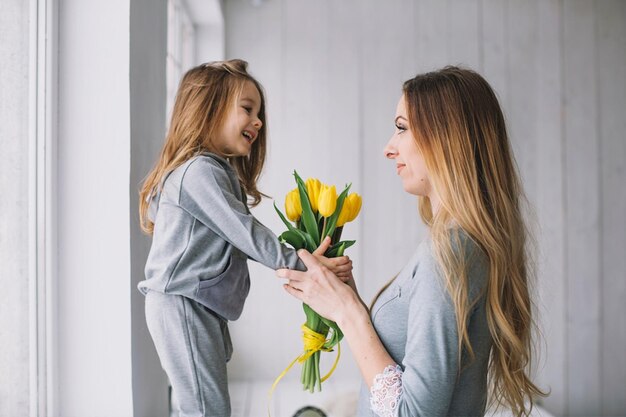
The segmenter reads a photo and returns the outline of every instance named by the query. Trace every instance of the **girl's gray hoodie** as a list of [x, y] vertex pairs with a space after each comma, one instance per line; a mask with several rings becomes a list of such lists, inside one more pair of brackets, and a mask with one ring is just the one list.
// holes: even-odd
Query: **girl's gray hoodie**
[[273, 232], [258, 221], [248, 210], [246, 198], [235, 171], [226, 160], [214, 154], [205, 153], [189, 160], [171, 172], [162, 184], [161, 191], [150, 201], [148, 217], [155, 224], [152, 244], [145, 268], [146, 279], [138, 284], [139, 290], [145, 294], [149, 291], [180, 295], [193, 299], [227, 320], [236, 320], [240, 315], [250, 287], [247, 259], [252, 259], [272, 269], [286, 268], [306, 270], [296, 251], [281, 244]]

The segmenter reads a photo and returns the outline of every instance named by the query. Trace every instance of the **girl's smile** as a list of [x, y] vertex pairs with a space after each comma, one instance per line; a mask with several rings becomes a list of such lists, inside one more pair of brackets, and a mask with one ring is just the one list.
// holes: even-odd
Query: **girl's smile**
[[261, 96], [255, 85], [251, 81], [246, 81], [239, 97], [236, 101], [234, 107], [229, 111], [223, 126], [218, 132], [217, 136], [213, 142], [215, 147], [222, 155], [227, 157], [246, 156], [250, 154], [253, 145], [264, 123], [258, 117], [261, 105]]

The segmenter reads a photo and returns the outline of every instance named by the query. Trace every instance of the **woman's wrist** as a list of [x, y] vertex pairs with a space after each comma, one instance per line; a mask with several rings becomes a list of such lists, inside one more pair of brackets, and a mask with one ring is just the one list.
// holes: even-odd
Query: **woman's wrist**
[[340, 314], [336, 322], [345, 334], [344, 330], [350, 330], [348, 329], [354, 327], [360, 322], [364, 321], [369, 321], [369, 314], [356, 293], [351, 293], [344, 305]]

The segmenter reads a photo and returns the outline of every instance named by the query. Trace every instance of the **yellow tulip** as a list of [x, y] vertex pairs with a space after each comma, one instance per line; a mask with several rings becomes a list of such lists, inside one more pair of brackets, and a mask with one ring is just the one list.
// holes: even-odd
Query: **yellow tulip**
[[335, 186], [329, 186], [322, 184], [320, 190], [318, 201], [318, 209], [320, 214], [324, 217], [330, 217], [334, 212], [336, 208], [337, 200], [337, 195]]
[[337, 219], [336, 227], [341, 227], [346, 223], [347, 223], [349, 218], [351, 214], [352, 209], [350, 199], [346, 198], [343, 203], [342, 209]]
[[346, 222], [350, 222], [354, 220], [358, 215], [360, 211], [362, 204], [362, 199], [360, 195], [356, 193], [352, 193], [347, 196], [346, 201], [349, 201], [350, 205], [350, 214], [348, 217]]
[[298, 189], [297, 188], [287, 193], [285, 200], [285, 208], [286, 214], [288, 219], [294, 222], [300, 220], [302, 212], [302, 208]]
[[313, 213], [318, 213], [318, 202], [320, 191], [321, 186], [321, 182], [317, 179], [313, 178], [308, 178], [306, 181], [306, 187], [310, 202]]

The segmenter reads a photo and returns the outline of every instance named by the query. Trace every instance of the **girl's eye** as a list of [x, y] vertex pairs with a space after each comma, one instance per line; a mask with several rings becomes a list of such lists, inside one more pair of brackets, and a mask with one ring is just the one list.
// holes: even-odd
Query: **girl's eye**
[[250, 114], [252, 110], [252, 108], [243, 106], [243, 107], [247, 114]]

